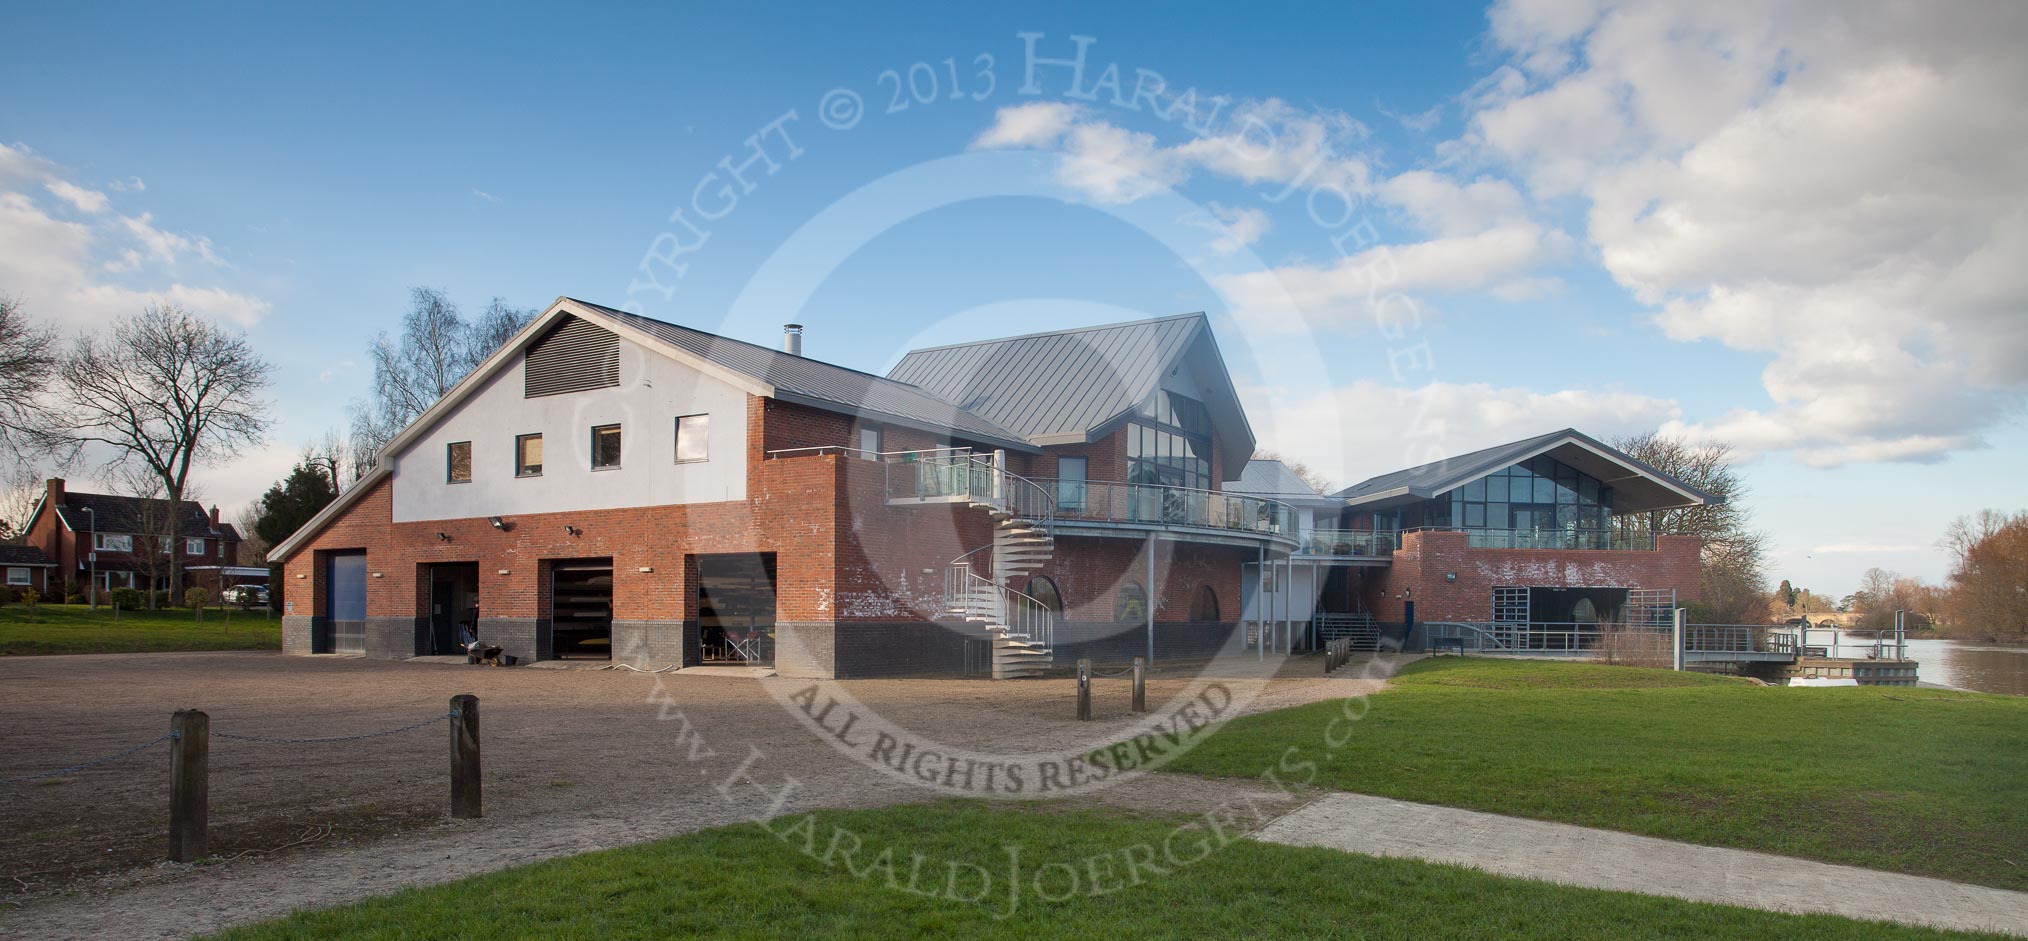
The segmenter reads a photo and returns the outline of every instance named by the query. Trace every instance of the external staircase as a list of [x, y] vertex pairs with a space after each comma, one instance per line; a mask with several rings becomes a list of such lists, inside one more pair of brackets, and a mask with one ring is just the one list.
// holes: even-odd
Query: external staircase
[[[990, 464], [970, 457], [964, 470], [966, 502], [989, 515], [994, 527], [991, 543], [953, 561], [946, 572], [946, 616], [981, 625], [990, 639], [993, 678], [1008, 679], [1041, 675], [1051, 665], [1055, 615], [1046, 605], [1013, 587], [1051, 560], [1055, 546], [1049, 523], [1053, 516], [1053, 496], [1044, 487], [1001, 470], [1004, 457], [998, 453]], [[972, 561], [981, 551], [991, 551], [985, 567]]]

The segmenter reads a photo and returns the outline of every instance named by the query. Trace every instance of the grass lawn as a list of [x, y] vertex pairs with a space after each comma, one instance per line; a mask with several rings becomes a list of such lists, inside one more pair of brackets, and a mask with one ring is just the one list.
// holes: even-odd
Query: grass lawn
[[1215, 776], [1259, 776], [1293, 746], [1320, 766], [1314, 784], [1329, 788], [1938, 877], [2028, 891], [2028, 698], [1909, 688], [1768, 688], [1733, 679], [1626, 667], [1440, 657], [1411, 664], [1370, 706], [1341, 749], [1327, 750], [1324, 730], [1343, 709], [1330, 702], [1240, 718], [1166, 769]]
[[260, 610], [234, 611], [229, 620], [224, 611], [205, 609], [202, 621], [194, 620], [191, 610], [121, 611], [116, 621], [108, 605], [93, 613], [87, 605], [41, 604], [32, 609], [18, 603], [0, 606], [0, 656], [15, 655], [258, 649], [280, 649], [281, 618], [266, 619]]
[[[1704, 939], [1825, 939], [1970, 937], [1824, 916], [1787, 915], [1506, 879], [1460, 868], [1237, 840], [1188, 866], [1168, 866], [1107, 894], [1071, 893], [1061, 869], [1044, 876], [1043, 891], [1064, 900], [1045, 902], [1029, 891], [1012, 917], [996, 919], [988, 908], [1007, 909], [1005, 846], [1020, 846], [1024, 885], [1043, 863], [1121, 858], [1127, 846], [1161, 847], [1178, 822], [1053, 808], [946, 804], [815, 814], [816, 854], [806, 856], [800, 832], [788, 843], [752, 823], [567, 858], [229, 931], [216, 938], [243, 941], [276, 939], [765, 938], [1309, 938]], [[907, 893], [868, 867], [881, 849], [892, 849], [898, 883], [907, 886], [911, 853], [927, 858], [919, 886], [942, 885], [950, 862], [974, 864], [994, 873], [995, 894], [978, 904]], [[820, 860], [838, 826], [862, 840], [858, 879], [840, 856], [829, 868]], [[1191, 856], [1188, 839], [1177, 839], [1177, 859]]]

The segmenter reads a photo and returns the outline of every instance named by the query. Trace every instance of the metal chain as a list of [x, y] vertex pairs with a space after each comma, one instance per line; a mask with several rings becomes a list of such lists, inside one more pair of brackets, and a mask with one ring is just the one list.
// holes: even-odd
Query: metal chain
[[10, 778], [0, 779], [0, 784], [14, 784], [61, 776], [103, 765], [153, 747], [172, 738], [173, 733], [165, 733], [164, 735], [109, 755], [57, 770]]
[[413, 731], [457, 716], [458, 712], [454, 710], [415, 723], [395, 728], [353, 735], [313, 738], [285, 738], [245, 735], [217, 732], [210, 733], [212, 737], [217, 738], [263, 744], [297, 745], [312, 745], [361, 740]]
[[1099, 678], [1115, 678], [1126, 675], [1132, 672], [1133, 668], [1131, 666], [1112, 672], [1103, 672], [1095, 670], [1091, 671], [1090, 675]]

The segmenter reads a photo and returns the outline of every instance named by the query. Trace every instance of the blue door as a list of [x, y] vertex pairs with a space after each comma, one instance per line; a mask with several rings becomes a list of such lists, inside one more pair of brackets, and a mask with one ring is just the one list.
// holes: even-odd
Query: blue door
[[335, 553], [330, 556], [326, 583], [328, 587], [327, 609], [331, 626], [332, 647], [330, 653], [363, 653], [366, 615], [366, 556], [363, 552]]

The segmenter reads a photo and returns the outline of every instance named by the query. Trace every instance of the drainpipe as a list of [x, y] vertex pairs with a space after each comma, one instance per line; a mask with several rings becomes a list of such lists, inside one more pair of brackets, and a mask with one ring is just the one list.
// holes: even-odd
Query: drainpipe
[[1674, 610], [1673, 623], [1673, 669], [1679, 672], [1685, 670], [1685, 625], [1686, 609], [1679, 607]]
[[1258, 547], [1256, 567], [1256, 601], [1255, 610], [1257, 659], [1264, 662], [1267, 641], [1266, 612], [1267, 597], [1266, 592], [1266, 581], [1265, 542]]
[[1155, 536], [1151, 531], [1147, 538], [1147, 592], [1146, 605], [1147, 627], [1147, 661], [1151, 666], [1155, 661], [1155, 600], [1156, 596], [1155, 579]]

